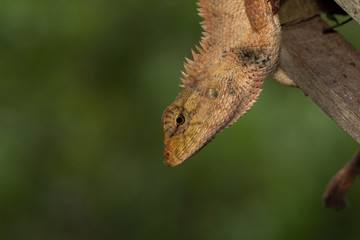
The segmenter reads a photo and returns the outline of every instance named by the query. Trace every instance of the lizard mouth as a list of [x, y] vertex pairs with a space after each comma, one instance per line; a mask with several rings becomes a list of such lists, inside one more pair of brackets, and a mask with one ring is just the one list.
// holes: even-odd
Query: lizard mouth
[[179, 149], [177, 147], [170, 143], [166, 144], [165, 143], [164, 156], [164, 162], [167, 166], [172, 167], [179, 165], [188, 159], [189, 157], [187, 153], [187, 151], [179, 151]]
[[[201, 149], [206, 145], [206, 143], [194, 151], [189, 152], [189, 151], [184, 150], [182, 151], [176, 148], [172, 148], [172, 147], [166, 144], [164, 144], [168, 147], [165, 147], [164, 152], [164, 162], [167, 166], [171, 167], [175, 167], [181, 164], [186, 161], [194, 155]], [[210, 141], [209, 139], [208, 143]]]
[[172, 167], [173, 167], [173, 164], [171, 164], [171, 161], [169, 161], [171, 154], [171, 152], [170, 151], [165, 149], [164, 152], [164, 157], [165, 161], [164, 162], [167, 166]]
[[167, 166], [172, 167], [174, 167], [182, 163], [183, 161], [180, 160], [176, 155], [173, 149], [169, 147], [168, 147], [164, 149], [164, 162]]

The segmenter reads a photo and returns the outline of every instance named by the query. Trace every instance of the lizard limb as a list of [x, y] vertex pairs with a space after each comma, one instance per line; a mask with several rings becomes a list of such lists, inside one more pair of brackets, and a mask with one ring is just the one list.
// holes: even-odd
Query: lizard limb
[[273, 73], [272, 78], [281, 84], [290, 87], [298, 87], [296, 83], [290, 78], [282, 68], [278, 67], [276, 71]]

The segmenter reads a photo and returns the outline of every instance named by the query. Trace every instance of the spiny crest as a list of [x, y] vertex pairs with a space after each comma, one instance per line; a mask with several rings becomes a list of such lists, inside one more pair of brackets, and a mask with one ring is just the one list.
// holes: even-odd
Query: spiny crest
[[195, 46], [197, 50], [199, 53], [200, 54], [204, 54], [204, 50], [197, 45]]
[[180, 78], [183, 83], [183, 84], [179, 86], [185, 88], [185, 86], [190, 84], [189, 81], [189, 75], [187, 74], [183, 71], [181, 71], [181, 73], [183, 77]]
[[201, 39], [200, 44], [201, 48], [205, 51], [208, 51], [211, 46], [213, 45], [212, 42], [212, 41], [209, 36], [203, 36]]
[[203, 29], [207, 32], [211, 32], [216, 30], [217, 26], [217, 24], [215, 24], [217, 20], [216, 16], [220, 15], [219, 14], [219, 5], [223, 5], [222, 1], [220, 0], [200, 0], [197, 4], [200, 8], [196, 9], [198, 10], [198, 14], [201, 18], [205, 19], [200, 23]]
[[197, 61], [198, 59], [199, 54], [197, 53], [192, 49], [191, 50], [194, 61]]
[[187, 74], [189, 75], [193, 74], [197, 72], [197, 68], [199, 67], [197, 63], [197, 62], [191, 60], [185, 57], [186, 61], [184, 64], [184, 67]]
[[195, 47], [198, 52], [197, 54], [193, 49], [191, 50], [194, 61], [189, 59], [185, 57], [186, 61], [184, 64], [185, 72], [182, 72], [183, 78], [180, 79], [184, 84], [179, 86], [185, 87], [187, 86], [191, 87], [195, 82], [194, 76], [196, 76], [200, 73], [203, 66], [202, 60], [204, 60], [204, 56], [206, 52], [208, 52], [213, 44], [214, 40], [209, 33], [210, 32], [215, 30], [214, 27], [216, 26], [209, 27], [210, 22], [209, 21], [213, 15], [217, 11], [214, 5], [215, 4], [214, 0], [211, 1], [207, 0], [201, 0], [196, 4], [201, 7], [198, 10], [199, 14], [204, 20], [201, 25], [205, 31], [202, 33], [203, 35], [200, 42], [200, 47], [196, 45]]
[[218, 12], [218, 7], [216, 3], [221, 2], [221, 0], [199, 0], [196, 4], [200, 7], [198, 9], [198, 15], [202, 17], [204, 20], [208, 19], [208, 16], [211, 16], [211, 14]]
[[183, 70], [181, 73], [183, 77], [181, 80], [183, 83], [184, 84], [179, 86], [183, 87], [187, 86], [189, 87], [193, 85], [195, 80], [194, 79], [192, 76], [197, 76], [200, 72], [201, 64], [196, 60], [199, 60], [199, 56], [201, 56], [192, 50], [193, 57], [195, 61], [186, 58], [185, 57], [186, 61], [184, 64], [185, 72]]

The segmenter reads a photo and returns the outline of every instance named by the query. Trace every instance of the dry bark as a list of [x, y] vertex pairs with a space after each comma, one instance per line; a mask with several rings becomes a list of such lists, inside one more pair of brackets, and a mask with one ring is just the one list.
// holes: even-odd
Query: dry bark
[[342, 36], [336, 32], [324, 34], [323, 30], [330, 27], [319, 17], [316, 17], [309, 20], [293, 25], [283, 27], [283, 39], [280, 57], [280, 66], [286, 73], [303, 91], [307, 95], [342, 128], [360, 144], [360, 53]]
[[360, 0], [335, 0], [339, 6], [340, 6], [356, 21], [360, 24]]

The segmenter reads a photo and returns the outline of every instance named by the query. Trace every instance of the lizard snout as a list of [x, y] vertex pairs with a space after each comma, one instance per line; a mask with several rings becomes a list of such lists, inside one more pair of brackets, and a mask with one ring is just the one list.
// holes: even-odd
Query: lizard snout
[[165, 160], [164, 162], [167, 166], [172, 167], [176, 166], [171, 159], [172, 151], [169, 149], [165, 149], [164, 152], [164, 160]]
[[170, 146], [166, 146], [164, 150], [164, 162], [167, 166], [172, 167], [174, 167], [180, 164], [183, 161], [178, 161], [178, 157], [177, 159], [176, 154], [174, 151]]

